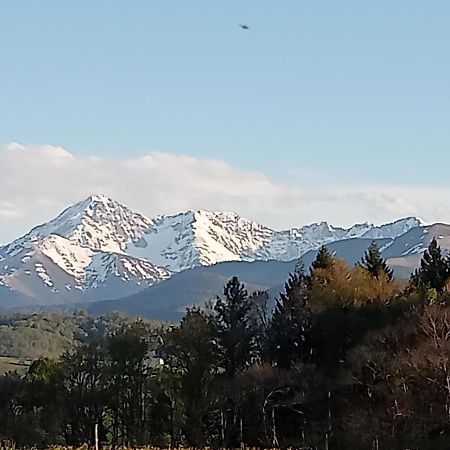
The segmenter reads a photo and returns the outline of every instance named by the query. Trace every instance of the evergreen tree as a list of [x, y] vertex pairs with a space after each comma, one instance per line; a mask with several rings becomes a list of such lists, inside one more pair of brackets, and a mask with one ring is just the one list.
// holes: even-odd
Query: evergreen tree
[[183, 413], [180, 421], [180, 426], [186, 439], [186, 443], [195, 447], [201, 447], [208, 440], [206, 418], [208, 413], [209, 401], [208, 396], [211, 390], [214, 377], [217, 371], [217, 360], [215, 352], [215, 328], [209, 317], [200, 308], [194, 308], [187, 311], [179, 326], [170, 330], [163, 335], [163, 344], [158, 352], [162, 356], [164, 369], [162, 379], [165, 390], [172, 398], [172, 404], [179, 402], [181, 407], [174, 411], [182, 409]]
[[438, 293], [442, 293], [444, 290], [448, 279], [450, 275], [450, 265], [449, 260], [444, 257], [440, 248], [435, 238], [433, 238], [429, 245], [427, 250], [424, 253], [419, 267], [411, 277], [412, 284], [416, 287], [423, 286], [435, 289]]
[[281, 294], [277, 300], [274, 312], [272, 317], [269, 338], [269, 359], [279, 367], [289, 368], [297, 362], [307, 360], [311, 354], [312, 349], [310, 341], [311, 317], [311, 312], [308, 303], [308, 280], [303, 271], [303, 267], [295, 271], [289, 278], [285, 284], [285, 292]]
[[80, 346], [73, 352], [67, 353], [61, 358], [61, 366], [65, 380], [64, 384], [67, 391], [65, 414], [68, 426], [65, 432], [67, 442], [71, 445], [80, 445], [86, 442], [91, 444], [93, 439], [92, 430], [93, 424], [98, 423], [100, 438], [104, 439], [104, 431], [102, 418], [106, 411], [107, 395], [105, 391], [106, 383], [106, 355], [95, 341], [90, 343]]
[[326, 269], [332, 266], [334, 261], [332, 256], [328, 249], [325, 245], [322, 245], [319, 249], [315, 258], [311, 265], [311, 272], [312, 272], [317, 269]]
[[237, 277], [232, 277], [225, 287], [223, 297], [218, 297], [214, 306], [214, 320], [217, 333], [218, 354], [221, 368], [225, 377], [220, 384], [224, 386], [230, 386], [229, 390], [219, 397], [218, 401], [220, 405], [220, 446], [232, 448], [239, 446], [242, 434], [242, 411], [240, 402], [236, 397], [234, 391], [231, 387], [241, 374], [257, 360], [257, 338], [259, 331], [253, 319], [253, 308], [247, 292]]
[[385, 259], [381, 255], [379, 248], [376, 242], [374, 240], [370, 245], [368, 249], [361, 260], [361, 266], [372, 276], [377, 279], [384, 274], [390, 282], [393, 278], [393, 271], [388, 266]]
[[41, 358], [34, 361], [30, 366], [24, 380], [22, 393], [23, 399], [22, 399], [24, 411], [33, 412], [36, 420], [35, 431], [42, 436], [44, 442], [50, 445], [55, 442], [60, 438], [61, 429], [63, 415], [65, 410], [64, 405], [66, 398], [66, 392], [64, 384], [64, 380], [60, 365], [57, 361], [46, 358]]
[[0, 374], [0, 446], [4, 446], [2, 441], [6, 439], [23, 444], [32, 444], [39, 442], [36, 438], [36, 426], [34, 422], [30, 424], [29, 420], [26, 426], [22, 417], [25, 411], [24, 407], [18, 407], [20, 399], [29, 400], [23, 392], [23, 378], [16, 373], [9, 373]]
[[[270, 297], [268, 291], [255, 291], [249, 296], [248, 300], [250, 304], [250, 315], [251, 321], [250, 326], [253, 331], [253, 335], [255, 338], [255, 346], [254, 351], [258, 356], [262, 356], [267, 347], [270, 331], [270, 320], [269, 305]], [[254, 362], [260, 362], [255, 359]]]
[[112, 407], [112, 423], [113, 435], [115, 443], [145, 443], [145, 434], [149, 428], [147, 413], [145, 409], [146, 395], [152, 374], [149, 340], [150, 338], [149, 332], [143, 323], [137, 322], [130, 327], [122, 329], [109, 338], [108, 355], [109, 365], [108, 369], [110, 376], [108, 381], [110, 392], [110, 403]]
[[233, 277], [226, 285], [224, 289], [224, 298], [218, 297], [214, 307], [214, 318], [218, 334], [219, 351], [222, 359], [222, 365], [227, 375], [233, 376], [243, 370], [248, 366], [255, 355], [256, 341], [256, 331], [253, 326], [252, 313], [252, 305], [248, 298], [248, 294], [244, 286], [237, 277]]

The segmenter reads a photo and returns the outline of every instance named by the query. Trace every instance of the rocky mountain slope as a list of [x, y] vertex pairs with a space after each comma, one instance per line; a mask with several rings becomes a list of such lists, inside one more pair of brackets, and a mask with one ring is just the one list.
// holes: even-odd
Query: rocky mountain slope
[[293, 261], [325, 244], [352, 239], [386, 239], [391, 241], [421, 226], [417, 218], [408, 218], [377, 227], [367, 223], [356, 225], [347, 229], [334, 227], [324, 222], [281, 231], [277, 231], [233, 213], [201, 211], [190, 211], [172, 216], [161, 216], [149, 219], [104, 196], [96, 195], [68, 208], [54, 219], [35, 228], [25, 235], [0, 248], [0, 306], [7, 306], [21, 304], [51, 304], [79, 302], [118, 298], [135, 293], [169, 278], [175, 273], [202, 266], [208, 266], [227, 261]]
[[[113, 311], [119, 311], [132, 315], [176, 321], [181, 318], [186, 308], [195, 305], [200, 305], [222, 294], [224, 285], [233, 276], [237, 274], [250, 293], [256, 290], [267, 290], [269, 294], [269, 309], [273, 306], [276, 298], [283, 289], [284, 283], [297, 264], [299, 260], [285, 261], [270, 260], [266, 261], [245, 262], [241, 261], [224, 262], [209, 266], [198, 267], [173, 274], [171, 278], [124, 298], [115, 300], [95, 302], [87, 307], [92, 314], [104, 314]], [[354, 238], [332, 242], [326, 246], [331, 253], [352, 265], [359, 261], [374, 239], [398, 278], [409, 277], [410, 273], [419, 265], [423, 252], [433, 238], [437, 239], [441, 248], [450, 252], [450, 225], [437, 224], [427, 227], [416, 227], [394, 239], [387, 238], [383, 239]], [[309, 250], [300, 259], [305, 268], [309, 268], [316, 255], [318, 250]]]

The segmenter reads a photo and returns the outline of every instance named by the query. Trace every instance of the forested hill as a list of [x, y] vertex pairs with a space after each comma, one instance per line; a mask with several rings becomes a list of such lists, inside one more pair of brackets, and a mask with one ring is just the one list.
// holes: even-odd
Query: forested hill
[[[65, 351], [73, 349], [76, 343], [83, 343], [94, 337], [105, 337], [109, 334], [127, 325], [134, 323], [136, 319], [122, 314], [114, 313], [98, 317], [92, 317], [81, 311], [70, 315], [65, 315], [47, 312], [46, 313], [32, 314], [20, 313], [10, 314], [6, 312], [0, 313], [0, 357], [10, 357], [31, 360], [44, 357], [51, 358], [59, 358]], [[159, 327], [164, 323], [160, 321], [144, 320], [151, 327]]]

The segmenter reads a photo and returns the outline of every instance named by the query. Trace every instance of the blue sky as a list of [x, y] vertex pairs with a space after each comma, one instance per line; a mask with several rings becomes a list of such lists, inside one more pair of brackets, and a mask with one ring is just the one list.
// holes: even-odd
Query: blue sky
[[[322, 172], [330, 179], [390, 183], [394, 182], [436, 184], [446, 183], [450, 154], [450, 3], [446, 1], [321, 1], [185, 1], [34, 1], [16, 0], [2, 4], [0, 31], [0, 53], [3, 64], [0, 73], [0, 143], [59, 144], [75, 153], [118, 157], [139, 155], [155, 149], [207, 158], [218, 158], [245, 169], [258, 170], [276, 179], [314, 178]], [[252, 28], [247, 32], [240, 30], [237, 23], [248, 23]]]
[[[450, 183], [448, 173], [450, 162], [450, 1], [379, 1], [226, 0], [105, 1], [16, 0], [2, 3], [0, 18], [0, 212], [0, 242], [5, 241], [54, 216], [64, 207], [90, 194], [104, 193], [149, 216], [189, 209], [231, 209], [278, 229], [323, 220], [342, 226], [367, 220], [377, 223], [415, 214], [427, 221], [450, 221]], [[240, 22], [252, 26], [247, 32], [237, 27]]]

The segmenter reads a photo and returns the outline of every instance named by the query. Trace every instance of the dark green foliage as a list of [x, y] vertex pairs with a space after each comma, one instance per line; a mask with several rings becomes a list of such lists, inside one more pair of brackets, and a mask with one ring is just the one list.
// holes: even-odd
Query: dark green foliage
[[357, 307], [346, 305], [334, 306], [316, 315], [313, 328], [311, 332], [315, 350], [313, 360], [326, 374], [335, 374], [345, 361], [347, 353], [360, 343], [366, 334], [394, 324], [401, 320], [412, 310], [412, 306], [400, 299], [390, 304], [369, 303], [363, 307]]
[[214, 320], [217, 330], [218, 349], [221, 356], [221, 364], [226, 374], [231, 377], [247, 368], [255, 356], [256, 344], [256, 331], [253, 327], [252, 314], [252, 305], [248, 298], [248, 294], [244, 286], [237, 277], [233, 277], [227, 284], [224, 289], [224, 296], [217, 298], [214, 308]]
[[316, 269], [326, 269], [330, 267], [333, 263], [333, 258], [327, 247], [323, 244], [319, 249], [315, 258], [311, 265], [311, 269], [312, 271]]
[[[256, 303], [249, 299], [248, 293], [237, 277], [232, 277], [225, 287], [223, 297], [217, 298], [214, 308], [213, 320], [215, 325], [217, 336], [217, 348], [219, 359], [220, 379], [220, 383], [224, 386], [233, 386], [235, 379], [254, 363], [259, 360], [258, 348], [260, 328], [255, 317], [255, 309]], [[220, 417], [221, 425], [217, 431], [217, 436], [212, 440], [215, 445], [231, 447], [238, 446], [241, 439], [242, 427], [241, 429], [242, 413], [239, 403], [233, 394], [232, 388], [221, 394], [215, 413]]]
[[269, 331], [269, 343], [268, 354], [269, 358], [276, 366], [287, 369], [296, 363], [302, 361], [306, 362], [311, 358], [313, 349], [311, 343], [311, 328], [312, 314], [308, 304], [308, 280], [301, 267], [289, 277], [285, 285], [285, 292], [281, 294], [277, 300]]
[[61, 403], [65, 397], [64, 376], [61, 365], [57, 361], [46, 358], [41, 358], [32, 363], [26, 376], [25, 376], [22, 394], [23, 400], [23, 408], [30, 416], [34, 416], [39, 425], [35, 425], [35, 430], [39, 435], [43, 443], [47, 445], [54, 443], [63, 442], [62, 431], [59, 425], [59, 420], [65, 412], [64, 405]]
[[[9, 439], [18, 442], [24, 441], [28, 443], [33, 443], [35, 436], [23, 436], [22, 424], [25, 420], [24, 415], [21, 410], [19, 400], [20, 399], [23, 385], [23, 381], [20, 376], [14, 373], [8, 373], [0, 377], [0, 442], [5, 439]], [[31, 442], [27, 441], [30, 437], [33, 438]]]
[[31, 315], [17, 314], [2, 318], [0, 326], [0, 355], [5, 356], [10, 356], [33, 359], [41, 357], [56, 358], [65, 351], [72, 347], [74, 340], [74, 334], [77, 327], [77, 319], [75, 316], [69, 317], [63, 317], [51, 313], [46, 314], [35, 314]]
[[450, 264], [448, 258], [444, 257], [436, 239], [433, 238], [424, 254], [420, 264], [420, 268], [415, 271], [411, 278], [412, 284], [416, 287], [422, 287], [435, 289], [439, 293], [443, 292], [450, 275]]
[[[272, 315], [267, 313], [268, 293], [257, 292], [249, 296], [237, 278], [232, 278], [211, 311], [195, 308], [189, 309], [179, 325], [157, 330], [148, 323], [137, 320], [117, 321], [113, 325], [84, 316], [76, 327], [74, 344], [58, 359], [40, 358], [32, 363], [26, 376], [11, 374], [0, 377], [0, 440], [7, 439], [21, 446], [46, 446], [50, 444], [92, 444], [94, 424], [98, 424], [101, 444], [115, 446], [184, 446], [218, 448], [236, 448], [244, 445], [261, 448], [315, 448], [372, 450], [377, 448], [438, 450], [450, 448], [450, 429], [448, 415], [450, 408], [450, 309], [448, 295], [439, 292], [436, 302], [430, 302], [422, 294], [423, 285], [443, 292], [446, 280], [445, 262], [435, 241], [426, 254], [417, 275], [418, 285], [401, 292], [392, 281], [382, 299], [370, 291], [357, 302], [348, 300], [355, 290], [380, 290], [376, 278], [386, 269], [372, 245], [362, 264], [371, 277], [358, 267], [351, 270], [340, 262], [334, 263], [323, 250], [314, 270], [330, 271], [308, 276], [300, 269], [289, 277]], [[320, 302], [317, 310], [311, 306], [314, 295], [336, 297], [333, 303]], [[313, 276], [325, 276], [328, 282], [315, 287]], [[351, 276], [365, 282], [348, 288]]]
[[[208, 438], [208, 413], [211, 401], [210, 393], [217, 370], [218, 364], [216, 350], [216, 330], [212, 321], [204, 312], [196, 308], [188, 310], [179, 327], [172, 329], [162, 335], [163, 344], [158, 352], [162, 359], [163, 369], [161, 376], [161, 384], [169, 399], [174, 415], [182, 411], [181, 417], [173, 417], [172, 421], [176, 419], [183, 434], [190, 445], [197, 447], [205, 443]], [[170, 428], [174, 428], [174, 422]], [[171, 444], [178, 444], [176, 441]]]
[[[99, 345], [92, 343], [81, 346], [71, 353], [65, 354], [61, 360], [61, 365], [64, 375], [65, 396], [67, 404], [65, 412], [68, 426], [64, 431], [67, 444], [76, 445], [81, 442], [92, 443], [92, 424], [99, 423], [104, 413], [106, 393], [103, 389], [106, 378], [106, 355]], [[102, 435], [104, 430], [100, 430]]]
[[[131, 324], [134, 320], [129, 317], [116, 313], [112, 313], [106, 316], [96, 317], [91, 317], [82, 312], [76, 312], [69, 316], [52, 313], [29, 314], [21, 313], [7, 315], [0, 313], [0, 356], [7, 356], [26, 359], [47, 358], [59, 358], [64, 352], [73, 350], [76, 345], [100, 336], [104, 338], [109, 334]], [[159, 321], [145, 320], [147, 324], [154, 328], [160, 327], [164, 322]]]
[[383, 275], [387, 277], [390, 282], [393, 278], [393, 271], [388, 266], [385, 259], [381, 255], [379, 248], [376, 242], [374, 240], [370, 245], [368, 249], [365, 253], [361, 261], [361, 265], [369, 274], [375, 278], [379, 278]]
[[136, 322], [131, 327], [121, 330], [110, 337], [107, 350], [108, 370], [109, 374], [108, 381], [110, 395], [108, 402], [111, 408], [112, 432], [114, 442], [137, 444], [145, 442], [148, 438], [146, 431], [149, 425], [147, 413], [145, 406], [151, 393], [152, 356], [149, 352], [153, 336], [148, 328], [142, 322]]

